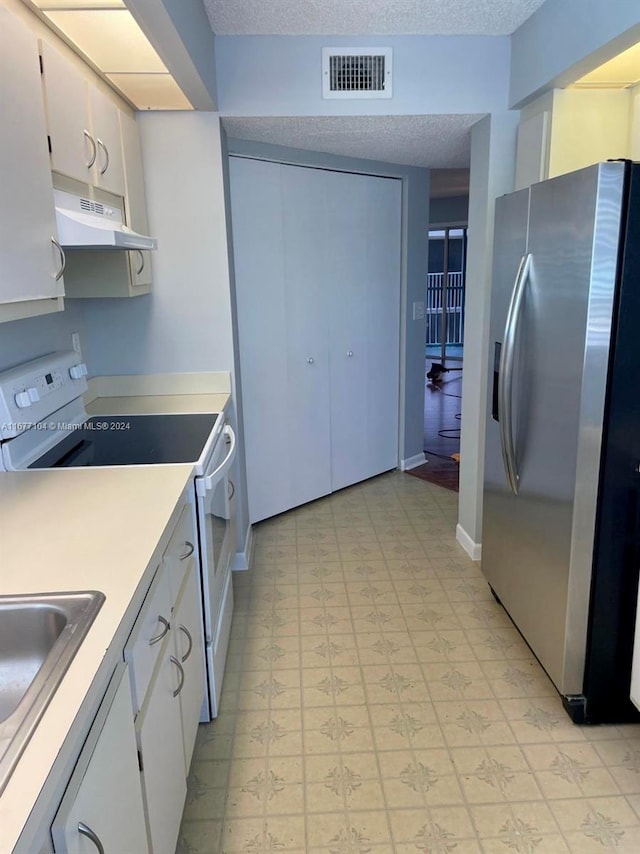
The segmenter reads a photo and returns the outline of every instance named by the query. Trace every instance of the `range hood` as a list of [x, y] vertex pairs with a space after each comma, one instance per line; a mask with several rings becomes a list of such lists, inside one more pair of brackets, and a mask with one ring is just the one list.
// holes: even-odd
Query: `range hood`
[[157, 248], [157, 239], [139, 234], [126, 226], [123, 221], [124, 217], [122, 209], [116, 205], [107, 204], [64, 191], [55, 189], [54, 194], [58, 235], [58, 242], [66, 249], [82, 249], [147, 250]]

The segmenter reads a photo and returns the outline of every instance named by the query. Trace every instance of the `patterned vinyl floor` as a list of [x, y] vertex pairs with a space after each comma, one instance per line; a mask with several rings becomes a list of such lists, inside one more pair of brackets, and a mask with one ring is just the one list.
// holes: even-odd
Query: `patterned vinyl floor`
[[220, 717], [200, 728], [178, 850], [182, 854], [490, 854], [640, 853], [640, 726], [580, 728], [570, 722], [553, 687], [484, 582], [479, 569], [458, 546], [455, 539], [456, 494], [395, 471], [256, 526], [254, 569], [235, 576], [236, 607]]

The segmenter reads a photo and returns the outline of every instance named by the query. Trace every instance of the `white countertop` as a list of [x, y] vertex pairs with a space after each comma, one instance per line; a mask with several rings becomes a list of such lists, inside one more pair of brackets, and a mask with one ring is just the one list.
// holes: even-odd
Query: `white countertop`
[[0, 595], [96, 589], [107, 597], [27, 746], [0, 799], [0, 853], [11, 852], [83, 704], [96, 701], [104, 688], [126, 638], [120, 636], [139, 608], [156, 566], [148, 567], [157, 552], [177, 504], [192, 478], [192, 465], [166, 465], [153, 467], [91, 468], [0, 473]]
[[189, 414], [222, 412], [229, 402], [230, 396], [228, 392], [220, 393], [188, 394], [103, 396], [91, 399], [89, 403], [85, 401], [85, 409], [89, 415], [104, 415]]

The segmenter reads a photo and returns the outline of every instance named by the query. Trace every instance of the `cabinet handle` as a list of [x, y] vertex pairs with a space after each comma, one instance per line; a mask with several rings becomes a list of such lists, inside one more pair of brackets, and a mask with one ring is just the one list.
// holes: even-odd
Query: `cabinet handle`
[[83, 132], [85, 137], [89, 142], [92, 148], [92, 154], [89, 160], [86, 164], [86, 167], [89, 169], [93, 166], [96, 160], [97, 154], [97, 148], [96, 143], [92, 135], [85, 129]]
[[51, 237], [51, 243], [55, 246], [59, 253], [60, 259], [60, 264], [59, 268], [54, 277], [54, 281], [59, 281], [63, 275], [66, 265], [66, 257], [65, 253], [63, 249], [57, 240], [53, 237]]
[[228, 483], [228, 500], [232, 500], [234, 496], [235, 492], [235, 486], [233, 482], [234, 481], [229, 480]]
[[163, 616], [159, 615], [157, 619], [162, 626], [161, 632], [149, 639], [149, 644], [150, 646], [155, 644], [162, 640], [166, 636], [170, 629], [170, 624]]
[[183, 632], [186, 636], [189, 644], [187, 651], [181, 658], [182, 663], [186, 662], [190, 655], [192, 651], [193, 645], [193, 640], [191, 635], [187, 628], [182, 624], [179, 625], [179, 630]]
[[170, 656], [170, 661], [177, 666], [179, 671], [180, 677], [180, 683], [177, 689], [173, 693], [173, 697], [176, 698], [180, 693], [184, 685], [185, 673], [181, 663], [174, 655]]
[[104, 142], [101, 139], [96, 137], [97, 146], [103, 150], [105, 156], [104, 159], [104, 163], [103, 167], [99, 169], [100, 175], [104, 175], [109, 167], [110, 160], [109, 155], [108, 149]]
[[348, 350], [346, 353], [347, 357], [353, 357], [354, 354], [352, 350]]
[[314, 364], [314, 359], [313, 357], [309, 357], [307, 360], [307, 363], [310, 365]]
[[104, 848], [98, 836], [89, 826], [82, 822], [78, 822], [78, 832], [82, 835], [87, 837], [95, 846], [99, 854], [105, 854]]
[[135, 273], [137, 276], [142, 273], [145, 266], [145, 258], [143, 253], [139, 248], [134, 251], [137, 252], [139, 256], [140, 260], [140, 266], [136, 269]]
[[192, 555], [194, 551], [194, 544], [189, 541], [185, 541], [185, 545], [187, 549], [186, 553], [182, 554], [179, 559], [182, 561], [186, 559]]

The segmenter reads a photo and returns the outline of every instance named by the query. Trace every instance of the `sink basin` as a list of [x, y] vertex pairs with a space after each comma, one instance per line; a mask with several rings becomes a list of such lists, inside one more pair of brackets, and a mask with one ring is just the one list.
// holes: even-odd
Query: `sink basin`
[[48, 593], [19, 596], [0, 596], [0, 793], [3, 790], [20, 756], [104, 601], [104, 594], [95, 591], [68, 593]]

